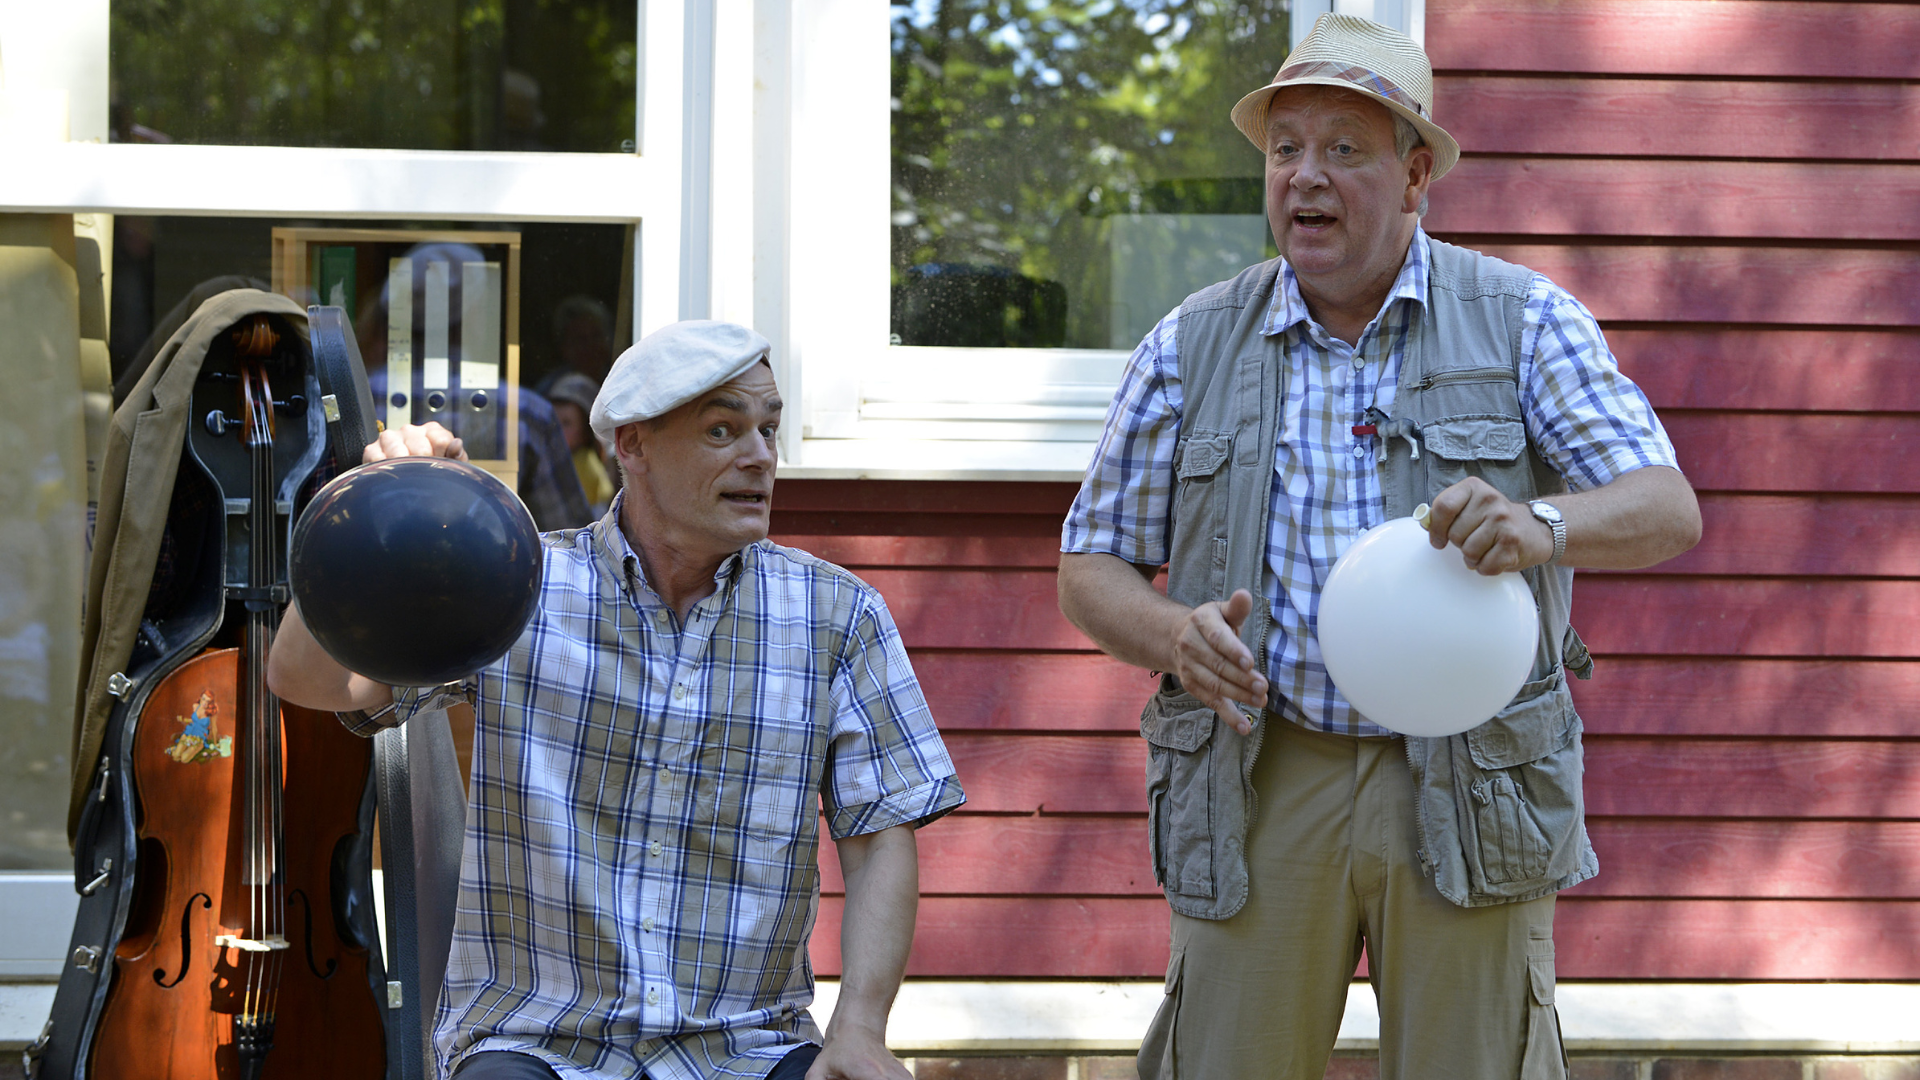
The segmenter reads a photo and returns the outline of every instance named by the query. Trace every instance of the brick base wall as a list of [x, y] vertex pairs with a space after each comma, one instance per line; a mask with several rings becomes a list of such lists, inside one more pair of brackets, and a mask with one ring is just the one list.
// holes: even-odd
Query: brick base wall
[[[1794, 1056], [1681, 1056], [1571, 1055], [1572, 1080], [1920, 1080], [1920, 1056], [1896, 1055]], [[907, 1060], [917, 1080], [1139, 1080], [1133, 1058], [1118, 1056], [976, 1056], [953, 1058], [921, 1058]], [[1325, 1080], [1378, 1080], [1378, 1058], [1369, 1054], [1341, 1054], [1332, 1059]]]

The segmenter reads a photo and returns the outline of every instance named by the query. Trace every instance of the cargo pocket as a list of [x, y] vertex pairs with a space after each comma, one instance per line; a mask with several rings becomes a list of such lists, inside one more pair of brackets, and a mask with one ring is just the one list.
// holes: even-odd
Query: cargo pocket
[[1555, 964], [1554, 947], [1549, 930], [1547, 938], [1533, 937], [1529, 940], [1528, 956], [1530, 991], [1526, 1045], [1519, 1080], [1567, 1080], [1570, 1071], [1563, 1044], [1555, 1001]]
[[1496, 884], [1529, 879], [1545, 873], [1551, 852], [1551, 844], [1544, 830], [1532, 814], [1518, 786], [1510, 775], [1497, 775], [1476, 782], [1469, 788], [1476, 805], [1485, 876], [1488, 882]]
[[1217, 720], [1214, 712], [1188, 693], [1162, 691], [1150, 699], [1142, 715], [1141, 730], [1149, 745], [1147, 788], [1151, 854], [1157, 881], [1169, 891], [1202, 898], [1215, 897], [1210, 769], [1210, 757], [1206, 748]]
[[[1196, 431], [1181, 441], [1175, 455], [1175, 482], [1170, 519], [1176, 523], [1176, 550], [1183, 549], [1190, 536], [1206, 538], [1210, 555], [1204, 596], [1224, 595], [1227, 543], [1226, 538], [1226, 484], [1222, 471], [1229, 462], [1232, 449], [1232, 433]], [[1198, 566], [1183, 564], [1183, 569], [1190, 574], [1198, 570]]]
[[[1502, 490], [1520, 490], [1529, 485], [1530, 477], [1505, 475], [1505, 470], [1518, 469], [1522, 475], [1528, 470], [1520, 457], [1528, 445], [1524, 423], [1517, 418], [1500, 415], [1470, 415], [1447, 417], [1419, 427], [1421, 440], [1430, 458], [1428, 468], [1433, 494], [1470, 476], [1480, 476]], [[1522, 481], [1521, 489], [1501, 481]]]
[[1171, 957], [1165, 983], [1165, 996], [1142, 1039], [1136, 1063], [1140, 1080], [1178, 1080], [1176, 1057], [1176, 1028], [1180, 1003], [1184, 951], [1175, 951]]
[[1464, 846], [1468, 864], [1481, 891], [1515, 883], [1529, 883], [1571, 872], [1570, 866], [1555, 873], [1554, 861], [1579, 827], [1578, 789], [1580, 768], [1575, 716], [1561, 676], [1539, 681], [1540, 692], [1457, 739], [1456, 763], [1466, 804], [1460, 807], [1468, 835]]

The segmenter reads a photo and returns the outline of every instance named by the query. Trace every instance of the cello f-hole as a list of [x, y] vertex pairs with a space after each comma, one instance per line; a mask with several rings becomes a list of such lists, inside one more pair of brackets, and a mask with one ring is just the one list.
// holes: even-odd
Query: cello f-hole
[[153, 972], [154, 981], [163, 988], [170, 989], [181, 981], [192, 965], [192, 946], [191, 917], [195, 901], [199, 901], [203, 908], [212, 908], [211, 898], [203, 891], [189, 898], [183, 907], [180, 923], [181, 951], [181, 970], [170, 980], [166, 979], [165, 968], [157, 969]]
[[311, 901], [303, 889], [295, 889], [288, 893], [286, 899], [289, 905], [298, 898], [303, 914], [303, 922], [304, 952], [308, 969], [318, 979], [330, 979], [338, 968], [338, 959], [328, 958], [324, 971], [316, 962], [313, 950], [313, 914]]

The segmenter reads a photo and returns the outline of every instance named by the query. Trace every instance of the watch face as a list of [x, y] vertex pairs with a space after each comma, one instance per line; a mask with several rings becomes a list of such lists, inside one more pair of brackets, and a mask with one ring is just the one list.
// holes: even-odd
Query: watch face
[[1529, 508], [1535, 517], [1549, 524], [1554, 524], [1562, 521], [1562, 516], [1557, 508], [1548, 503], [1541, 501], [1536, 501], [1529, 504]]

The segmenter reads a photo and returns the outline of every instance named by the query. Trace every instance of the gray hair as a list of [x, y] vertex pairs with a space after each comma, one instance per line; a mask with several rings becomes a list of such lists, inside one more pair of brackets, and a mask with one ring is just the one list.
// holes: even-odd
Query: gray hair
[[1426, 145], [1418, 130], [1411, 121], [1397, 113], [1390, 111], [1395, 131], [1395, 149], [1397, 157], [1402, 160], [1406, 159], [1414, 149]]

